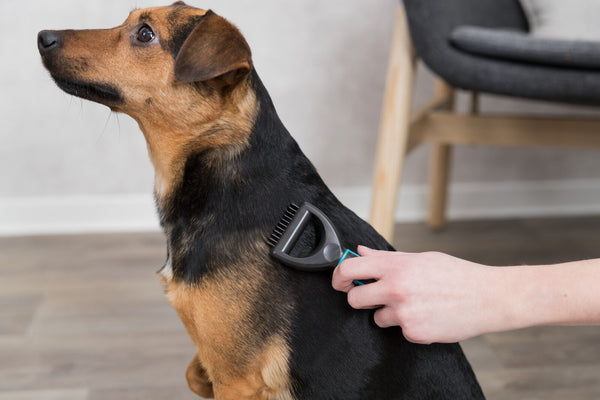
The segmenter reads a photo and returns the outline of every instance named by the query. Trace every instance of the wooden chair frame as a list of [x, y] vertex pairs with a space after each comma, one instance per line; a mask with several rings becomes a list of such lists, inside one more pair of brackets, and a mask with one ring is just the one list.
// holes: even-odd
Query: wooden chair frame
[[412, 101], [417, 59], [411, 41], [404, 7], [400, 6], [397, 14], [391, 47], [375, 162], [374, 180], [371, 207], [370, 222], [389, 242], [393, 240], [397, 196], [405, 156], [422, 143], [431, 143], [429, 216], [428, 225], [433, 229], [442, 229], [446, 223], [445, 217], [452, 146], [464, 144], [514, 146], [564, 146], [569, 147], [600, 148], [600, 119], [491, 116], [478, 115], [477, 94], [473, 93], [470, 114], [453, 113], [455, 89], [440, 78], [436, 80], [436, 89], [433, 99], [420, 109], [412, 113]]

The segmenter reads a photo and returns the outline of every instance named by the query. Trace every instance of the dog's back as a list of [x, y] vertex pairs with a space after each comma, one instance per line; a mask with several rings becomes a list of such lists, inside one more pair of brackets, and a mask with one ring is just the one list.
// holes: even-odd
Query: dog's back
[[[483, 395], [470, 366], [458, 344], [417, 345], [406, 341], [399, 327], [382, 329], [375, 325], [370, 311], [352, 309], [347, 303], [345, 295], [331, 289], [331, 273], [310, 273], [287, 270], [283, 266], [288, 282], [287, 296], [291, 296], [295, 305], [292, 316], [290, 369], [297, 399], [481, 399]], [[280, 210], [290, 201], [298, 202], [307, 201], [315, 204], [328, 215], [337, 229], [345, 248], [355, 248], [360, 244], [376, 249], [393, 250], [391, 246], [369, 225], [341, 204], [329, 190], [277, 118], [268, 94], [255, 74], [253, 78], [260, 105], [260, 111], [254, 133], [257, 137], [266, 137], [280, 145], [279, 151], [265, 153], [272, 161], [273, 166], [286, 177], [277, 182], [283, 182], [265, 201], [273, 201], [271, 209]], [[298, 255], [311, 252], [319, 240], [316, 227], [309, 226], [294, 251]], [[259, 153], [264, 145], [256, 143]], [[271, 217], [276, 218], [279, 213], [273, 213]]]

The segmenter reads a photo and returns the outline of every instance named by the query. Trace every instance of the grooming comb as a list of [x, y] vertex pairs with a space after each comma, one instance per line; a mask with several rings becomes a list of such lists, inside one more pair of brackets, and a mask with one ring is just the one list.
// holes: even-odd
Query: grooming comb
[[[287, 209], [274, 229], [267, 243], [272, 246], [271, 255], [284, 264], [293, 268], [304, 271], [322, 271], [334, 268], [345, 259], [360, 256], [347, 249], [343, 249], [333, 224], [325, 214], [312, 204], [306, 202], [298, 206], [292, 203]], [[317, 226], [320, 231], [320, 241], [312, 253], [303, 257], [292, 256], [291, 252], [310, 220], [318, 222]], [[357, 285], [364, 285], [359, 281], [353, 281]]]

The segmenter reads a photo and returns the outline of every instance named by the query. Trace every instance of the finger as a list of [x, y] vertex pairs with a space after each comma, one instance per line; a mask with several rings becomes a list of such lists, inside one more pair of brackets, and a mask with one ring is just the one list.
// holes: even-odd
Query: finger
[[336, 290], [342, 292], [348, 293], [355, 285], [352, 281], [345, 281], [347, 280], [341, 281], [342, 280], [336, 278], [335, 274], [335, 270], [334, 272], [334, 276], [332, 278], [332, 287]]
[[379, 327], [384, 328], [395, 326], [400, 326], [401, 322], [397, 314], [393, 308], [386, 306], [375, 311], [374, 316], [374, 321]]
[[334, 289], [347, 292], [350, 288], [354, 287], [353, 281], [357, 280], [380, 279], [380, 266], [377, 260], [370, 259], [368, 258], [358, 257], [345, 260], [334, 270], [332, 278], [332, 285]]
[[342, 268], [342, 264], [339, 264], [334, 270], [332, 277], [332, 287], [336, 290], [341, 291], [346, 293], [355, 286], [354, 280], [351, 276], [351, 271], [349, 271], [347, 265]]
[[385, 303], [385, 299], [379, 284], [377, 282], [353, 287], [348, 293], [348, 297], [347, 299], [350, 306], [356, 309], [371, 309], [380, 307]]

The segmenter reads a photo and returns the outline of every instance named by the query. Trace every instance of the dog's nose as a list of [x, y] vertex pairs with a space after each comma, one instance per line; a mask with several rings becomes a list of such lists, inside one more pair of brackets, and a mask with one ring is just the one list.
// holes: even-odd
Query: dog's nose
[[60, 44], [60, 40], [61, 36], [57, 31], [44, 30], [38, 33], [38, 48], [41, 54], [43, 54], [54, 49], [58, 48]]

